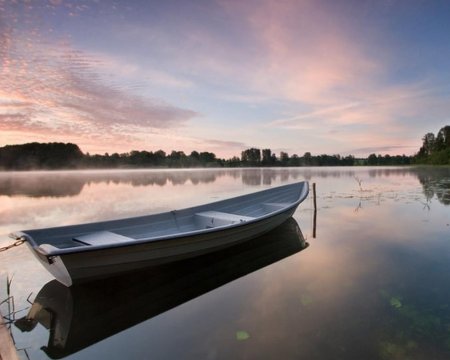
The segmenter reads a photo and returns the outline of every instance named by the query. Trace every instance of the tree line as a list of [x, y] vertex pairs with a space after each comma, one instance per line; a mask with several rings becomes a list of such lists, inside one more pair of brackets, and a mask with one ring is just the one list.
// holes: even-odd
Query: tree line
[[162, 150], [152, 151], [138, 151], [134, 150], [128, 153], [117, 153], [100, 155], [96, 154], [92, 155], [88, 153], [84, 154], [76, 144], [68, 143], [40, 143], [35, 142], [21, 145], [8, 145], [0, 148], [0, 169], [10, 170], [54, 169], [103, 168], [184, 168], [207, 167], [260, 167], [317, 166], [350, 166], [364, 163], [363, 159], [356, 160], [352, 155], [344, 157], [337, 155], [322, 155], [314, 156], [307, 152], [302, 156], [294, 155], [290, 156], [284, 151], [278, 156], [269, 149], [262, 149], [252, 148], [242, 151], [241, 157], [233, 157], [229, 159], [218, 158], [214, 153], [193, 151], [188, 155], [181, 151], [172, 151], [168, 153]]
[[218, 158], [214, 153], [193, 151], [188, 155], [181, 151], [172, 150], [169, 154], [162, 150], [152, 151], [138, 151], [134, 150], [128, 153], [118, 153], [99, 155], [84, 154], [76, 144], [68, 143], [39, 143], [35, 142], [19, 145], [7, 145], [0, 148], [0, 170], [63, 169], [96, 168], [152, 168], [156, 167], [167, 168], [222, 167], [278, 167], [317, 166], [394, 165], [425, 164], [450, 164], [450, 126], [444, 126], [437, 134], [427, 133], [423, 138], [423, 144], [416, 155], [412, 156], [400, 155], [395, 156], [371, 154], [366, 158], [356, 158], [351, 155], [346, 156], [334, 155], [313, 155], [309, 152], [305, 152], [302, 156], [296, 154], [290, 155], [282, 151], [278, 156], [268, 148], [264, 149], [252, 148], [242, 151], [240, 157], [235, 156], [229, 159]]
[[0, 169], [9, 170], [53, 169], [72, 168], [77, 168], [82, 161], [84, 160], [85, 156], [76, 144], [68, 143], [40, 143], [35, 142], [19, 145], [8, 145], [0, 148]]

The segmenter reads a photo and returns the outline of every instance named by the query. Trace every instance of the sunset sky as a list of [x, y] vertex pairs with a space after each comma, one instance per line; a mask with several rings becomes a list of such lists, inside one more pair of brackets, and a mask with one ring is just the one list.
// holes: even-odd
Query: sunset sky
[[229, 158], [250, 147], [269, 148], [276, 152], [348, 155], [366, 156], [371, 153], [411, 155], [418, 151], [423, 135], [450, 124], [450, 1], [380, 0], [375, 1], [297, 0], [176, 1], [44, 0], [0, 0], [0, 145], [55, 141], [77, 143], [85, 153], [126, 152], [133, 150], [181, 150], [188, 154], [193, 150], [214, 152], [220, 157]]

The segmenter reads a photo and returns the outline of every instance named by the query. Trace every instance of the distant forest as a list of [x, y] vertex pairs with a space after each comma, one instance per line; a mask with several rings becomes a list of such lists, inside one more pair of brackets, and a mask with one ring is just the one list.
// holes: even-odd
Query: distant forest
[[427, 133], [423, 138], [423, 145], [415, 156], [397, 155], [397, 156], [370, 154], [368, 158], [358, 159], [351, 155], [343, 157], [339, 155], [313, 155], [309, 152], [305, 152], [303, 156], [281, 152], [278, 156], [269, 149], [252, 148], [242, 151], [240, 158], [235, 156], [229, 159], [219, 159], [214, 153], [193, 151], [188, 155], [181, 151], [172, 151], [168, 154], [162, 150], [152, 151], [138, 151], [134, 150], [128, 153], [118, 153], [99, 155], [84, 154], [76, 144], [68, 143], [30, 143], [19, 145], [8, 145], [0, 148], [0, 170], [62, 169], [111, 168], [184, 168], [207, 167], [281, 167], [316, 166], [397, 165], [423, 164], [438, 165], [450, 165], [450, 126], [444, 126], [437, 134]]

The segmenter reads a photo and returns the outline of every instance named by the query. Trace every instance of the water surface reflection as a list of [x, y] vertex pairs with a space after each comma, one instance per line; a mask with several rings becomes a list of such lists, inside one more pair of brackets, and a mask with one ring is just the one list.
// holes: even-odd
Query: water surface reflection
[[[164, 170], [25, 173], [0, 174], [0, 246], [10, 244], [5, 234], [18, 229], [54, 226], [148, 214], [196, 205], [289, 182], [308, 180], [317, 184], [317, 237], [312, 239], [314, 215], [311, 197], [304, 201], [293, 216], [311, 247], [261, 268], [256, 266], [258, 255], [241, 258], [254, 270], [241, 270], [236, 261], [229, 263], [224, 259], [216, 259], [206, 266], [199, 264], [160, 273], [158, 282], [147, 277], [139, 281], [122, 284], [123, 294], [113, 283], [106, 287], [63, 289], [73, 310], [55, 312], [69, 315], [70, 324], [60, 317], [58, 330], [51, 334], [43, 325], [56, 329], [46, 311], [41, 312], [42, 325], [36, 325], [31, 332], [23, 332], [13, 325], [12, 331], [19, 348], [26, 348], [32, 359], [48, 359], [40, 347], [44, 344], [54, 356], [66, 356], [71, 359], [179, 359], [383, 359], [450, 359], [450, 290], [448, 283], [450, 256], [449, 167], [353, 168], [316, 168]], [[53, 306], [46, 290], [54, 287], [50, 277], [24, 246], [0, 254], [0, 286], [5, 283], [6, 274], [15, 275], [12, 287], [17, 310], [27, 309], [27, 298]], [[121, 315], [116, 327], [98, 325], [111, 320], [116, 313]], [[275, 255], [281, 248], [268, 246], [268, 252]], [[125, 309], [131, 313], [129, 319], [123, 321]], [[26, 316], [27, 311], [18, 312], [18, 318]], [[209, 271], [217, 263], [221, 270]]]
[[[449, 188], [450, 168], [446, 167], [425, 168], [421, 167], [381, 168], [350, 167], [348, 168], [259, 168], [237, 169], [210, 169], [152, 170], [121, 170], [26, 172], [0, 172], [0, 196], [54, 197], [77, 196], [83, 191], [84, 187], [99, 184], [124, 184], [136, 187], [163, 187], [168, 184], [177, 185], [182, 185], [188, 182], [194, 185], [203, 185], [216, 182], [220, 178], [225, 177], [241, 180], [243, 184], [250, 186], [264, 186], [302, 179], [309, 180], [316, 178], [357, 178], [366, 172], [370, 178], [394, 176], [398, 178], [411, 176], [417, 177], [424, 188], [424, 191], [432, 197], [435, 193], [442, 202], [446, 203], [450, 202]], [[435, 181], [441, 182], [436, 186]]]

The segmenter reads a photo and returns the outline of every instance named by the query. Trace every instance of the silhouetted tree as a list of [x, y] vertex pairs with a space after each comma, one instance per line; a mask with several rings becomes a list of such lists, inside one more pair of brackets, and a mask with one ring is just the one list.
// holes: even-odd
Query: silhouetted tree
[[446, 127], [441, 128], [438, 133], [435, 139], [434, 147], [434, 151], [440, 151], [450, 147], [450, 126], [444, 126]]
[[276, 161], [276, 157], [273, 156], [271, 150], [272, 149], [263, 149], [262, 152], [262, 158], [261, 165], [265, 166], [269, 166], [274, 165], [275, 161]]
[[255, 148], [251, 148], [246, 150], [241, 153], [241, 161], [246, 165], [252, 166], [256, 166], [260, 165], [261, 159], [261, 153], [260, 149]]
[[429, 156], [432, 152], [435, 145], [435, 137], [433, 133], [427, 133], [423, 138], [423, 144], [419, 151], [419, 154], [425, 156]]
[[280, 154], [280, 164], [283, 166], [287, 166], [289, 162], [289, 156], [287, 152], [285, 152], [281, 151]]
[[368, 165], [374, 166], [372, 165], [378, 165], [378, 159], [376, 155], [376, 154], [373, 153], [369, 155], [367, 159]]
[[293, 166], [296, 167], [301, 166], [301, 160], [299, 156], [296, 154], [294, 154], [290, 157], [289, 162], [289, 166]]
[[312, 164], [312, 156], [310, 152], [305, 152], [303, 157], [303, 161], [305, 166], [311, 166]]

